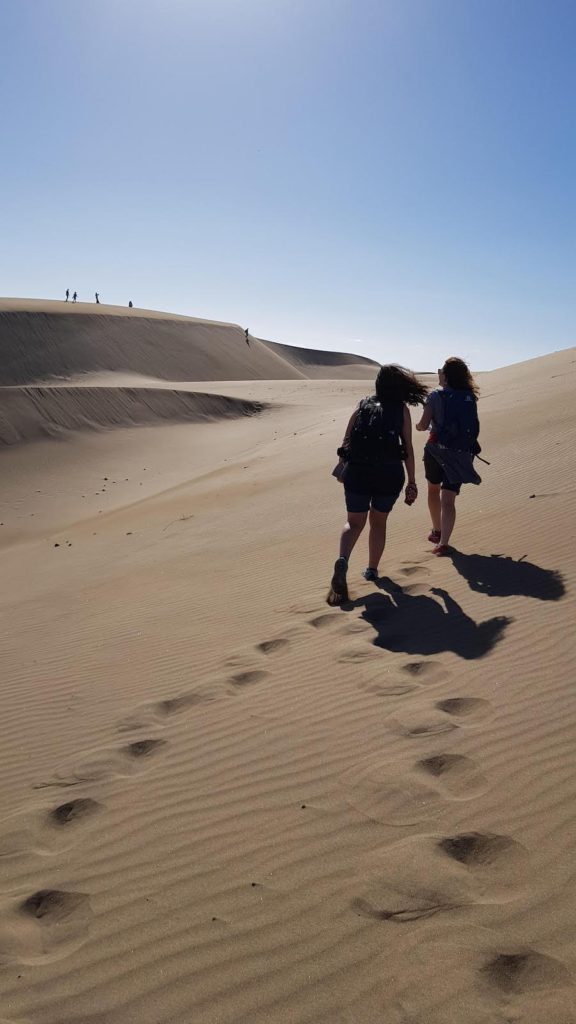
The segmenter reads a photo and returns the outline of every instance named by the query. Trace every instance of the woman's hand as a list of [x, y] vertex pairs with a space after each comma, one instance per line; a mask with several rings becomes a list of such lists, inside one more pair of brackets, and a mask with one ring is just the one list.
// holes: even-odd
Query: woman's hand
[[405, 502], [409, 507], [415, 502], [418, 496], [418, 489], [416, 484], [413, 480], [406, 485], [405, 492]]
[[419, 421], [416, 425], [416, 431], [425, 431], [430, 427], [432, 419], [432, 406], [429, 401], [424, 409], [421, 417]]

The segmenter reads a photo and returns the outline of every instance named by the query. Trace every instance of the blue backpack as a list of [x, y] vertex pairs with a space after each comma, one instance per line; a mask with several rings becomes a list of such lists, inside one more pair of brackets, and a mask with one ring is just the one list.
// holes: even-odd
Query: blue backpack
[[478, 440], [479, 430], [479, 421], [477, 411], [477, 399], [471, 391], [446, 388], [437, 392], [442, 412], [440, 422], [434, 417], [436, 439], [438, 444], [452, 450], [462, 451], [477, 455], [481, 450]]

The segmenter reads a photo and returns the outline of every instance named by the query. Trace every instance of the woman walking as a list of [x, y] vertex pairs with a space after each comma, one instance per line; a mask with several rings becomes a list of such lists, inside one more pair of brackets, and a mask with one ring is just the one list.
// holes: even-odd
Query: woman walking
[[431, 430], [424, 452], [425, 473], [428, 484], [428, 505], [433, 527], [427, 539], [435, 545], [434, 553], [442, 557], [450, 552], [448, 546], [454, 528], [456, 517], [455, 501], [463, 483], [480, 483], [481, 479], [473, 467], [473, 458], [481, 450], [478, 443], [479, 425], [477, 410], [478, 388], [466, 363], [458, 357], [449, 357], [438, 371], [440, 387], [430, 393], [422, 416], [415, 428], [420, 431]]
[[428, 390], [411, 371], [394, 364], [381, 367], [376, 379], [375, 395], [362, 400], [350, 418], [342, 444], [337, 453], [340, 461], [333, 474], [344, 484], [347, 520], [341, 535], [339, 556], [336, 561], [327, 600], [330, 605], [337, 605], [348, 599], [347, 576], [349, 557], [369, 517], [368, 566], [362, 575], [370, 581], [378, 579], [378, 567], [385, 547], [387, 518], [402, 490], [405, 481], [404, 464], [408, 478], [405, 493], [405, 501], [409, 506], [417, 499], [411, 418], [408, 405], [423, 404]]

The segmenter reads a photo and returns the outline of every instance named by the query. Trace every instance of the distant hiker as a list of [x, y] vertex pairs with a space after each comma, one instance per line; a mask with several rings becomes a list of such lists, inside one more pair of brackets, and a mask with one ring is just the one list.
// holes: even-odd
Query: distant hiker
[[97, 291], [95, 294], [95, 298], [96, 304], [99, 304], [99, 294]]
[[431, 430], [424, 452], [425, 475], [428, 482], [428, 505], [433, 527], [427, 539], [435, 545], [434, 554], [442, 556], [449, 554], [448, 544], [455, 524], [456, 515], [455, 501], [463, 483], [481, 484], [481, 479], [473, 465], [473, 459], [481, 450], [478, 440], [479, 424], [477, 410], [478, 388], [466, 363], [458, 357], [449, 357], [438, 371], [439, 387], [429, 395], [421, 420], [416, 426], [418, 431]]
[[66, 294], [65, 292], [66, 297], [65, 301], [68, 302], [69, 300], [69, 289], [66, 289]]
[[78, 292], [74, 291], [72, 299], [72, 300], [75, 304], [77, 300], [77, 293]]
[[128, 305], [130, 309], [133, 308], [133, 304], [131, 300], [130, 300]]
[[245, 340], [248, 346], [249, 346], [250, 342], [249, 341], [249, 329], [245, 327], [244, 332], [245, 336]]
[[411, 371], [396, 365], [381, 366], [376, 379], [375, 394], [362, 400], [349, 420], [342, 445], [337, 451], [340, 461], [332, 473], [344, 486], [347, 515], [347, 522], [341, 534], [339, 556], [336, 561], [327, 600], [330, 605], [337, 605], [348, 599], [347, 576], [349, 557], [369, 517], [368, 566], [363, 575], [366, 580], [375, 581], [378, 577], [378, 566], [385, 547], [387, 518], [403, 488], [405, 479], [404, 466], [405, 462], [408, 479], [405, 491], [405, 503], [411, 506], [419, 494], [415, 481], [415, 464], [412, 443], [412, 424], [408, 405], [423, 404], [428, 390]]

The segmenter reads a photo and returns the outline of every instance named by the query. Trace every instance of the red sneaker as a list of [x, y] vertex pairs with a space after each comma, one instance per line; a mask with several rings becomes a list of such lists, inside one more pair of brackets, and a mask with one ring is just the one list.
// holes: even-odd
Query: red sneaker
[[443, 545], [439, 544], [433, 549], [433, 553], [438, 556], [445, 556], [449, 554], [449, 545]]

